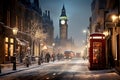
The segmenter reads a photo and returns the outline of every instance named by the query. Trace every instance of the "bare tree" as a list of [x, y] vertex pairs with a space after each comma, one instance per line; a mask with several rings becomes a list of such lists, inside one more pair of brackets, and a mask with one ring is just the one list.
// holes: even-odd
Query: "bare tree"
[[32, 26], [28, 27], [27, 31], [30, 36], [32, 40], [31, 47], [31, 52], [33, 52], [33, 43], [34, 41], [38, 43], [40, 43], [42, 39], [43, 42], [47, 37], [47, 34], [43, 32], [42, 25], [43, 24], [41, 24], [37, 21], [31, 21], [31, 25]]
[[41, 24], [37, 22], [31, 21], [31, 27], [28, 27], [27, 32], [29, 33], [32, 40], [36, 40], [41, 39], [42, 40], [47, 38], [47, 34], [43, 32], [42, 25]]

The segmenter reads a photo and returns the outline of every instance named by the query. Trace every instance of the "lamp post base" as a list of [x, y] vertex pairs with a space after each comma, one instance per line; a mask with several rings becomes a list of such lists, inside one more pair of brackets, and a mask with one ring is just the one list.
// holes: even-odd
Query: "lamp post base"
[[41, 65], [41, 58], [39, 56], [38, 61], [38, 65]]
[[16, 70], [16, 57], [13, 57], [13, 70]]
[[13, 62], [13, 70], [16, 70], [16, 62]]

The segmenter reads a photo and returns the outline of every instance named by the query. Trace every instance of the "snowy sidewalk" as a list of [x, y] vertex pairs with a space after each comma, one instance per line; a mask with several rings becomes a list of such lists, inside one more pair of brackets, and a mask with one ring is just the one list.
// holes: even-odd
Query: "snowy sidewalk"
[[[26, 65], [22, 63], [17, 63], [16, 66], [16, 70], [13, 70], [13, 63], [7, 64], [1, 64], [2, 68], [1, 66], [1, 71], [0, 76], [2, 76], [13, 73], [22, 71], [31, 69], [40, 67], [41, 66], [52, 63], [52, 64], [60, 61], [57, 61], [53, 62], [51, 61], [48, 63], [43, 62], [45, 63], [41, 63], [41, 65], [38, 65], [38, 62], [30, 63], [32, 64], [28, 66], [30, 67], [26, 67]], [[65, 61], [61, 61], [59, 62], [63, 62]]]
[[0, 76], [2, 76], [13, 73], [21, 71], [30, 69], [35, 68], [41, 66], [36, 63], [29, 65], [29, 67], [25, 67], [27, 66], [22, 63], [17, 63], [16, 66], [16, 70], [13, 70], [13, 63], [9, 63], [11, 64], [1, 64], [2, 68], [1, 66], [1, 71]]

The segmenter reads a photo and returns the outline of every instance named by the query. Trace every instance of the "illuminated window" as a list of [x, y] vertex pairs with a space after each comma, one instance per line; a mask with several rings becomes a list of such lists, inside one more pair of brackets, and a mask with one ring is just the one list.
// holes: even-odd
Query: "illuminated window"
[[5, 44], [5, 56], [8, 56], [8, 44]]
[[5, 40], [5, 42], [8, 42], [8, 37], [6, 37]]
[[39, 48], [37, 44], [35, 44], [34, 48], [35, 46], [34, 51], [34, 56], [38, 56], [39, 54]]
[[14, 47], [12, 43], [10, 46], [10, 56], [13, 56], [13, 49]]
[[14, 39], [12, 38], [10, 38], [10, 43], [14, 43]]
[[97, 63], [101, 60], [100, 59], [102, 52], [102, 43], [100, 42], [94, 42], [93, 45], [93, 63]]

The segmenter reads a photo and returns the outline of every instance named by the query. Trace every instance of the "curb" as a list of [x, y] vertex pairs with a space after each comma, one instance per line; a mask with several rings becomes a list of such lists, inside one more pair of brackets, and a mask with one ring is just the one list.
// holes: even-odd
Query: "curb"
[[0, 76], [3, 76], [8, 75], [14, 73], [23, 71], [31, 69], [40, 67], [40, 65], [32, 67], [28, 67], [18, 70], [13, 70], [9, 72], [4, 73], [0, 73]]

